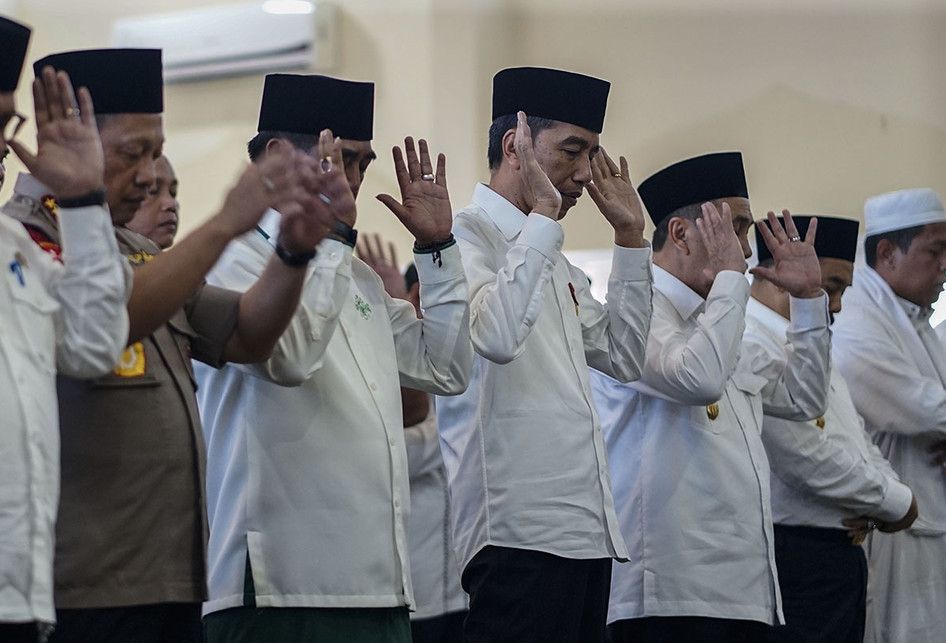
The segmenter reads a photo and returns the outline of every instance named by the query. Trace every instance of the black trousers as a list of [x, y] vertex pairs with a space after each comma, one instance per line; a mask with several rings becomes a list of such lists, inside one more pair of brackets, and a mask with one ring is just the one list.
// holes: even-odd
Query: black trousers
[[411, 634], [413, 643], [461, 643], [463, 639], [463, 624], [468, 612], [465, 610], [448, 613], [435, 617], [410, 621]]
[[829, 529], [775, 525], [775, 553], [786, 624], [772, 629], [767, 640], [774, 643], [860, 643], [864, 636], [866, 609], [867, 564], [863, 548], [854, 545], [843, 529]]
[[199, 603], [166, 603], [159, 604], [112, 608], [78, 609], [57, 609], [57, 623], [49, 643], [200, 643], [202, 639], [202, 627], [200, 617], [201, 607]]
[[648, 617], [617, 621], [608, 627], [612, 643], [760, 643], [765, 640], [766, 632], [772, 628], [761, 622], [703, 617], [673, 616], [669, 617]]
[[461, 581], [463, 588], [470, 596], [470, 610], [464, 624], [464, 640], [470, 643], [530, 642], [543, 643], [593, 643], [606, 641], [606, 623], [611, 571], [611, 559], [578, 560], [565, 558], [538, 551], [492, 546], [487, 546], [477, 553], [463, 571]]
[[48, 625], [42, 625], [36, 622], [29, 622], [25, 623], [0, 623], [0, 642], [7, 643], [40, 643], [46, 639], [41, 634]]

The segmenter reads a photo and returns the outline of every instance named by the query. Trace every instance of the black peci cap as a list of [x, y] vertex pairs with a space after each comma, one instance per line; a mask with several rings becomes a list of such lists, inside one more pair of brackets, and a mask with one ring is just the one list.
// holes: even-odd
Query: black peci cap
[[492, 120], [522, 111], [529, 115], [572, 124], [597, 133], [602, 132], [610, 86], [607, 81], [580, 74], [560, 70], [531, 67], [503, 69], [495, 75], [493, 81]]
[[748, 194], [742, 156], [740, 152], [722, 152], [708, 154], [684, 160], [662, 169], [641, 183], [638, 192], [655, 226], [682, 207], [728, 197], [741, 197], [748, 198]]
[[35, 62], [33, 68], [36, 75], [40, 74], [45, 66], [50, 65], [57, 71], [65, 71], [69, 76], [74, 88], [87, 87], [91, 94], [96, 114], [111, 114], [136, 113], [159, 114], [163, 112], [163, 78], [161, 49], [95, 49], [65, 52], [49, 55]]
[[[854, 263], [858, 238], [859, 222], [855, 220], [826, 216], [817, 216], [818, 223], [815, 244], [816, 255], [820, 258], [835, 258]], [[791, 215], [799, 235], [804, 240], [811, 220], [815, 215]], [[769, 260], [773, 257], [761, 235], [757, 233], [757, 257], [759, 264]], [[784, 224], [783, 217], [778, 217], [779, 221]]]
[[9, 93], [16, 89], [21, 72], [31, 34], [31, 29], [19, 23], [0, 16], [0, 92]]
[[303, 134], [318, 134], [325, 128], [331, 129], [334, 135], [346, 139], [360, 141], [370, 141], [373, 137], [374, 83], [348, 81], [320, 75], [269, 74], [265, 79], [258, 124], [258, 131], [278, 131]]

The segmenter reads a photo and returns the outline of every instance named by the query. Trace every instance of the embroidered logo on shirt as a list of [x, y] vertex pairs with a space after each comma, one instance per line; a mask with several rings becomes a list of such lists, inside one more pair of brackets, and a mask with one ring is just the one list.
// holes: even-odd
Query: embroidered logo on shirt
[[372, 311], [370, 306], [361, 296], [356, 294], [354, 298], [355, 307], [362, 317], [367, 321], [371, 316]]
[[114, 369], [115, 376], [123, 377], [139, 377], [145, 375], [145, 356], [142, 342], [137, 342], [126, 348], [120, 357], [118, 363]]

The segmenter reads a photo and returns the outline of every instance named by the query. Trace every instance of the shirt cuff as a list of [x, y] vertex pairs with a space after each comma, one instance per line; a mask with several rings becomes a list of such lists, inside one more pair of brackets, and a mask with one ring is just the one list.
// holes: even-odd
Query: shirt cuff
[[716, 276], [706, 299], [717, 297], [729, 297], [745, 305], [748, 300], [750, 292], [750, 286], [745, 274], [732, 270], [721, 270]]
[[651, 249], [649, 245], [642, 248], [631, 248], [620, 246], [614, 246], [613, 251], [611, 277], [621, 281], [651, 281]]
[[414, 254], [414, 261], [418, 275], [418, 279], [421, 284], [434, 284], [453, 280], [459, 278], [465, 278], [460, 252], [458, 244], [455, 244], [437, 253], [428, 253]]
[[885, 496], [876, 517], [884, 522], [897, 522], [905, 516], [911, 505], [913, 497], [911, 489], [901, 482], [889, 478], [889, 484]]
[[58, 218], [64, 255], [71, 258], [101, 253], [108, 253], [114, 247], [117, 254], [117, 243], [115, 239], [115, 232], [108, 211], [102, 206], [86, 206], [75, 208], [60, 208]]
[[803, 299], [792, 297], [790, 299], [791, 330], [798, 332], [825, 328], [829, 325], [828, 306], [828, 297], [823, 291], [819, 297]]
[[564, 239], [564, 231], [559, 223], [543, 215], [532, 213], [527, 216], [526, 222], [518, 236], [517, 243], [526, 245], [534, 249], [551, 261], [555, 261], [555, 254], [561, 249]]

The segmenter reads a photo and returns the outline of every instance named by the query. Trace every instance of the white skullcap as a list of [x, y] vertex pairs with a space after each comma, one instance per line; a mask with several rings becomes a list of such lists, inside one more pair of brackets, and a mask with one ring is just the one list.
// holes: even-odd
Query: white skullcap
[[919, 226], [931, 223], [946, 222], [946, 211], [939, 197], [931, 188], [917, 188], [886, 193], [869, 198], [865, 203], [866, 236], [871, 236], [887, 232]]

